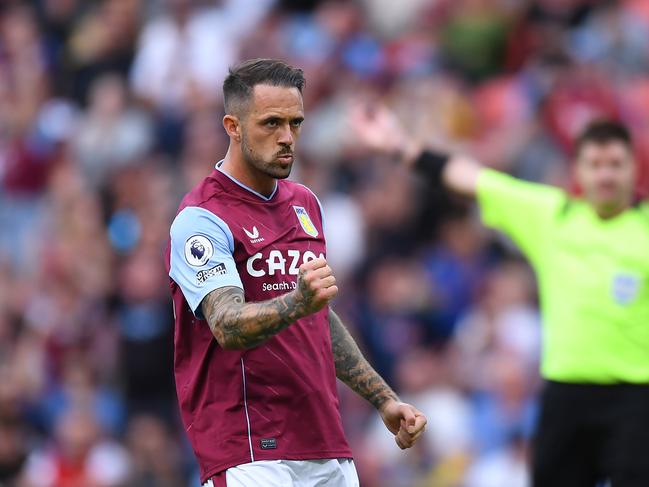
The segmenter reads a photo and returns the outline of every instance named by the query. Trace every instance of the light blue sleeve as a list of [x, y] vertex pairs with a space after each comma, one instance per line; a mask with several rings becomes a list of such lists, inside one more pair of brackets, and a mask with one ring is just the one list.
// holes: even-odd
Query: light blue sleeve
[[199, 306], [204, 297], [212, 291], [219, 288], [229, 286], [243, 287], [233, 256], [234, 246], [233, 236], [227, 224], [217, 216], [204, 208], [194, 207], [186, 207], [176, 217], [171, 226], [170, 234], [171, 240], [170, 270], [169, 275], [179, 286], [187, 302], [197, 318], [204, 319]]
[[326, 232], [326, 228], [325, 217], [324, 209], [318, 197], [312, 191], [312, 193], [316, 200], [320, 209], [322, 226], [323, 228], [323, 232], [327, 233]]

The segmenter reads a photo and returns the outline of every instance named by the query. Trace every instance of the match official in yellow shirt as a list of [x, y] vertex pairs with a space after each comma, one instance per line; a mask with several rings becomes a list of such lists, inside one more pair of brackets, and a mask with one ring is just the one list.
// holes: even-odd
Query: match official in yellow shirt
[[527, 257], [537, 276], [543, 320], [543, 343], [541, 373], [546, 382], [541, 402], [541, 413], [534, 444], [533, 467], [533, 487], [594, 487], [608, 480], [612, 487], [649, 487], [649, 203], [634, 200], [635, 174], [636, 169], [629, 132], [622, 124], [608, 121], [595, 122], [587, 127], [576, 142], [575, 164], [577, 181], [583, 192], [582, 197], [574, 197], [557, 188], [526, 182], [481, 166], [470, 158], [425, 150], [412, 141], [405, 129], [387, 109], [380, 108], [371, 112], [358, 111], [353, 120], [358, 141], [375, 150], [396, 154], [426, 177], [432, 185], [442, 185], [456, 192], [477, 198], [484, 223], [507, 234]]

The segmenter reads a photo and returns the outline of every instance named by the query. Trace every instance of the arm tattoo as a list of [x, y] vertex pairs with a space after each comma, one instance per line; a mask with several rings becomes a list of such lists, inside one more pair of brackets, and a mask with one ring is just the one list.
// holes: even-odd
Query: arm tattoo
[[209, 293], [202, 301], [201, 308], [213, 334], [221, 346], [226, 349], [247, 349], [261, 344], [307, 313], [303, 300], [298, 300], [295, 294], [291, 292], [263, 302], [251, 303], [245, 303], [243, 290], [232, 286], [217, 289]]
[[384, 380], [371, 366], [363, 356], [354, 340], [338, 316], [329, 308], [329, 319], [333, 353], [336, 370], [336, 376], [358, 394], [370, 402], [376, 409], [380, 409], [385, 402], [391, 399], [398, 400], [397, 396]]

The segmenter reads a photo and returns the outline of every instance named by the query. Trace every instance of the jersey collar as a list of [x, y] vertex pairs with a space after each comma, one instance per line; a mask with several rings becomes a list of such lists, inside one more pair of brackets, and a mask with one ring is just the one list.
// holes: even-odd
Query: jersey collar
[[275, 186], [271, 194], [267, 197], [258, 192], [244, 184], [239, 181], [223, 170], [221, 166], [224, 161], [225, 160], [221, 160], [215, 165], [215, 169], [223, 174], [240, 187], [254, 195], [264, 201], [270, 201], [275, 195], [279, 186], [276, 180]]

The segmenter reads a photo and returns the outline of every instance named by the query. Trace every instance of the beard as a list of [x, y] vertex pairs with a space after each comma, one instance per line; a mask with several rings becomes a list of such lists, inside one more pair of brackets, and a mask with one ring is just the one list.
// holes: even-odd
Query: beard
[[255, 152], [249, 144], [245, 133], [242, 134], [241, 148], [242, 154], [245, 161], [250, 167], [255, 169], [258, 172], [275, 179], [286, 179], [290, 174], [292, 167], [292, 162], [287, 165], [280, 164], [275, 158], [287, 153], [292, 154], [291, 149], [286, 149], [274, 154], [272, 160], [268, 161], [263, 158]]

